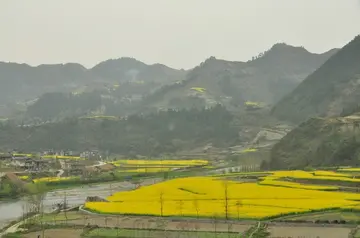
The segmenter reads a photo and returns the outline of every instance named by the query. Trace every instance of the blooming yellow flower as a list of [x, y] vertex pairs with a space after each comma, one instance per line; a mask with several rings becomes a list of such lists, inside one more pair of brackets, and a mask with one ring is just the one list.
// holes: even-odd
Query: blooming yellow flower
[[266, 186], [255, 183], [240, 183], [232, 181], [221, 180], [213, 177], [190, 177], [171, 180], [148, 186], [141, 187], [136, 190], [116, 193], [108, 198], [109, 202], [89, 202], [85, 204], [85, 208], [103, 213], [136, 214], [175, 216], [185, 215], [188, 216], [204, 216], [208, 217], [216, 214], [223, 217], [226, 216], [225, 211], [229, 211], [227, 215], [231, 217], [252, 218], [260, 218], [296, 212], [304, 212], [314, 210], [337, 208], [347, 208], [359, 205], [360, 194], [313, 190], [297, 188]]

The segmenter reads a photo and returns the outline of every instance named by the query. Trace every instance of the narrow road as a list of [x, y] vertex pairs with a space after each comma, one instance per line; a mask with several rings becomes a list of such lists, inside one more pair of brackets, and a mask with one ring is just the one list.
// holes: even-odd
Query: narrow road
[[249, 238], [252, 238], [255, 233], [259, 230], [261, 224], [259, 221], [256, 228], [250, 235]]
[[0, 234], [0, 238], [4, 235], [5, 235], [9, 233], [14, 233], [18, 231], [19, 230], [19, 226], [21, 225], [29, 219], [34, 218], [38, 216], [38, 214], [32, 217], [30, 217], [11, 226], [1, 233]]

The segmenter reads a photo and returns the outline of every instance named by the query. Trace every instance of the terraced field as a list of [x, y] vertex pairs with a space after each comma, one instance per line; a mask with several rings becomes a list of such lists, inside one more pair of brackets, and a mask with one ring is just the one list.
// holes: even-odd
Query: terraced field
[[[324, 171], [311, 172], [299, 171], [277, 171], [263, 177], [259, 176], [259, 182], [229, 181], [226, 176], [212, 177], [193, 177], [170, 180], [165, 182], [141, 188], [137, 190], [117, 193], [107, 198], [109, 202], [103, 202], [85, 203], [85, 209], [104, 214], [123, 214], [165, 216], [214, 217], [240, 219], [267, 219], [285, 215], [327, 210], [355, 210], [360, 208], [360, 194], [343, 192], [338, 191], [338, 186], [301, 184], [282, 180], [288, 178], [302, 178], [329, 181], [346, 181], [355, 183], [360, 180], [340, 173]], [[253, 176], [257, 173], [241, 173], [242, 176]]]

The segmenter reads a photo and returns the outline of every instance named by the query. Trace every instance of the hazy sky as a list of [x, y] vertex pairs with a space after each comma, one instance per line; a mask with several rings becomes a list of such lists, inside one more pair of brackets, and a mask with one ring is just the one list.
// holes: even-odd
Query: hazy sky
[[106, 59], [130, 56], [149, 64], [159, 62], [175, 68], [191, 68], [210, 56], [231, 60], [247, 60], [260, 52], [270, 48], [274, 43], [283, 42], [294, 45], [302, 45], [312, 52], [323, 52], [335, 47], [341, 47], [360, 33], [360, 0], [0, 0], [0, 61], [10, 61], [35, 65], [46, 63], [78, 62], [88, 67]]

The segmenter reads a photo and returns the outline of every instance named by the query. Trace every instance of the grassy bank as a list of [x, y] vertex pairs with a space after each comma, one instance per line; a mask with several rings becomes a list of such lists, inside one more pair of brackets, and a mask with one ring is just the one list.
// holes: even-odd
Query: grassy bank
[[74, 188], [88, 185], [92, 185], [108, 183], [128, 181], [136, 183], [144, 179], [162, 178], [167, 179], [192, 176], [198, 174], [202, 170], [193, 168], [193, 170], [185, 171], [173, 171], [150, 173], [131, 173], [119, 171], [107, 172], [99, 174], [94, 176], [84, 177], [75, 177], [70, 179], [64, 180], [46, 182], [46, 181], [37, 182], [35, 183], [29, 182], [22, 188], [16, 188], [7, 184], [3, 185], [0, 189], [0, 201], [4, 201], [16, 199], [24, 196], [48, 192], [54, 190]]

